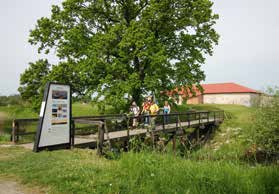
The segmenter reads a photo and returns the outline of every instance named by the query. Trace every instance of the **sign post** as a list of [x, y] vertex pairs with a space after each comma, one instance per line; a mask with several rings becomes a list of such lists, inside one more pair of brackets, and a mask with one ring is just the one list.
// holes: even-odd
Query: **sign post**
[[72, 114], [71, 93], [71, 89], [69, 85], [49, 82], [45, 87], [44, 98], [41, 106], [39, 123], [37, 131], [36, 138], [33, 150], [34, 152], [38, 152], [42, 150], [49, 150], [69, 148], [71, 147], [71, 120]]

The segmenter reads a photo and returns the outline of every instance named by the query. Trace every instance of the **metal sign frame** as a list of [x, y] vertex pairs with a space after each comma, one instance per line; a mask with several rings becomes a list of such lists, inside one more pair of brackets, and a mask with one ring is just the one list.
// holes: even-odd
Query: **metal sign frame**
[[[43, 101], [41, 106], [39, 123], [38, 126], [37, 130], [36, 137], [33, 149], [34, 152], [38, 152], [44, 150], [52, 150], [63, 149], [67, 149], [71, 148], [71, 144], [72, 126], [72, 95], [71, 86], [67, 84], [60, 83], [54, 82], [48, 82], [45, 87]], [[69, 141], [66, 143], [52, 145], [46, 146], [39, 146], [42, 133], [43, 126], [44, 124], [44, 120], [46, 112], [47, 107], [48, 99], [50, 92], [51, 85], [58, 85], [65, 86], [69, 86]]]

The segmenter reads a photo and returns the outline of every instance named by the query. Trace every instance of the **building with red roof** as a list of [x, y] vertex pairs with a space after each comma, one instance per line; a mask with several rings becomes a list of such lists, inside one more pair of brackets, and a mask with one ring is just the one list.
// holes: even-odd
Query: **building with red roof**
[[190, 94], [186, 95], [184, 92], [180, 93], [180, 98], [179, 102], [182, 103], [183, 99], [187, 99], [187, 104], [236, 104], [248, 106], [251, 106], [254, 100], [261, 95], [261, 92], [257, 91], [241, 85], [234, 83], [218, 83], [214, 84], [202, 84], [203, 92], [200, 91], [196, 89], [194, 89], [196, 94]]

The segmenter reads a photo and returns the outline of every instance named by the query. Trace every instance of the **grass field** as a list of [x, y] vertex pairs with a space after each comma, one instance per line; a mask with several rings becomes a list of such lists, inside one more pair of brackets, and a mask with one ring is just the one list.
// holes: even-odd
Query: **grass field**
[[50, 193], [228, 193], [251, 193], [255, 194], [274, 193], [279, 193], [279, 166], [250, 166], [248, 165], [223, 161], [196, 161], [188, 160], [168, 154], [164, 154], [148, 152], [135, 153], [131, 152], [127, 153], [123, 153], [119, 160], [108, 160], [97, 157], [94, 150], [79, 149], [48, 152], [34, 153], [21, 148], [0, 148], [0, 172], [1, 176], [15, 176], [24, 182], [22, 183], [40, 186]]
[[[17, 106], [0, 106], [0, 135], [2, 131], [3, 132], [6, 133], [10, 133], [12, 125], [12, 121], [13, 119], [26, 118], [38, 118], [38, 113], [34, 112], [30, 107], [15, 105]], [[73, 116], [79, 116], [98, 115], [99, 113], [97, 107], [98, 106], [92, 106], [91, 104], [87, 104], [75, 103], [72, 106], [73, 112]], [[108, 112], [110, 111], [108, 108]]]
[[[199, 159], [222, 160], [228, 160], [232, 161], [237, 160], [242, 157], [244, 152], [253, 144], [253, 127], [252, 125], [253, 121], [253, 117], [255, 109], [237, 105], [205, 105], [208, 107], [219, 108], [225, 111], [225, 116], [226, 118], [223, 124], [218, 128], [213, 137], [209, 142], [200, 149], [194, 152], [190, 156], [195, 159]], [[203, 105], [198, 105], [201, 107]]]
[[[0, 112], [5, 113], [10, 119], [21, 118], [36, 118], [38, 117], [38, 113], [34, 112], [31, 107], [29, 107], [16, 105], [14, 106], [0, 106]], [[98, 110], [97, 107], [90, 104], [75, 103], [74, 102], [72, 106], [73, 112], [73, 116], [95, 115], [98, 114]]]

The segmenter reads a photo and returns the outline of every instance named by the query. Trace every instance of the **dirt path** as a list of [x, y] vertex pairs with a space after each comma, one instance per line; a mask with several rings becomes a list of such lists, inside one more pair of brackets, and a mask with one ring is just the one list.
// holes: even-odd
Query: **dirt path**
[[0, 194], [25, 194], [24, 190], [23, 192], [22, 189], [18, 184], [18, 183], [11, 181], [6, 181], [0, 180]]
[[22, 185], [21, 185], [17, 182], [16, 181], [0, 179], [0, 194], [40, 194], [44, 193], [38, 190], [40, 189], [34, 188], [36, 189], [32, 188], [26, 187]]

